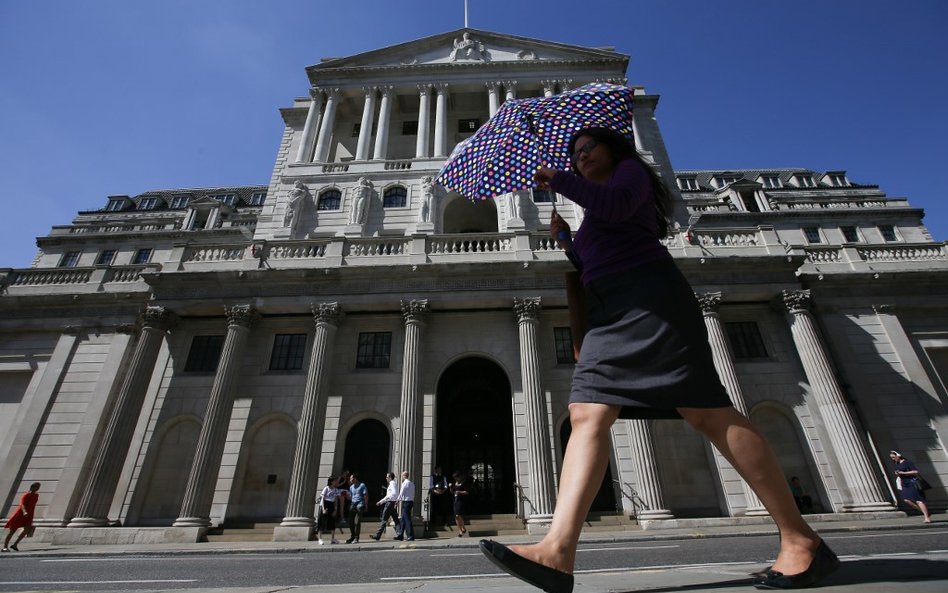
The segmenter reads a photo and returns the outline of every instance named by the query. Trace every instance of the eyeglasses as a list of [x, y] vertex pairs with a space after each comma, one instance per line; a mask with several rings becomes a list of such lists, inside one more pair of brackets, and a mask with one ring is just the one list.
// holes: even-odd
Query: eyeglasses
[[575, 165], [578, 161], [581, 154], [589, 154], [598, 146], [598, 142], [595, 140], [590, 140], [582, 146], [576, 149], [576, 151], [570, 156], [571, 163]]

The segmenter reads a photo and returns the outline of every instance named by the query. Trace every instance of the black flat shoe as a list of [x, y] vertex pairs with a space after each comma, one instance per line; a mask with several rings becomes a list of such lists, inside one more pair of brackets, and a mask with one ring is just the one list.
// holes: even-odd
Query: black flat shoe
[[574, 585], [574, 579], [573, 575], [542, 565], [518, 555], [502, 544], [489, 540], [480, 540], [479, 545], [481, 550], [489, 560], [506, 572], [548, 593], [571, 593]]
[[837, 557], [822, 540], [808, 568], [804, 572], [794, 575], [785, 575], [779, 571], [769, 570], [763, 575], [754, 579], [753, 585], [759, 589], [795, 589], [811, 587], [836, 570], [839, 566], [840, 562]]

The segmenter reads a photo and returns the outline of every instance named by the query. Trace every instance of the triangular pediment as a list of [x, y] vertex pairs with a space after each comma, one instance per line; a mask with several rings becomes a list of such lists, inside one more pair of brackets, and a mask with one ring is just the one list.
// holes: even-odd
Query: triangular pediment
[[412, 66], [461, 65], [519, 62], [523, 63], [550, 62], [618, 62], [627, 63], [628, 56], [609, 49], [588, 48], [467, 28], [462, 29], [346, 57], [330, 59], [306, 69], [313, 75], [351, 69], [402, 68]]

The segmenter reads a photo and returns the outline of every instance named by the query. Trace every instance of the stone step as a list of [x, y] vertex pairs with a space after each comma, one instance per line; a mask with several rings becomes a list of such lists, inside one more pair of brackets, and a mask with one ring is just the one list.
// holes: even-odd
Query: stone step
[[273, 541], [273, 532], [280, 522], [260, 522], [258, 523], [232, 523], [209, 529], [206, 537], [209, 542]]

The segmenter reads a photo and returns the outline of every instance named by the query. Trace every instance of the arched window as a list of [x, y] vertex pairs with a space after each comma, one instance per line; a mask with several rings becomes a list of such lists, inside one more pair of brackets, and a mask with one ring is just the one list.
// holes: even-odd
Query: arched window
[[341, 206], [341, 193], [339, 190], [331, 189], [322, 193], [319, 197], [317, 208], [317, 210], [339, 210]]
[[401, 186], [395, 186], [385, 190], [383, 198], [383, 208], [405, 207], [407, 202], [407, 189]]

